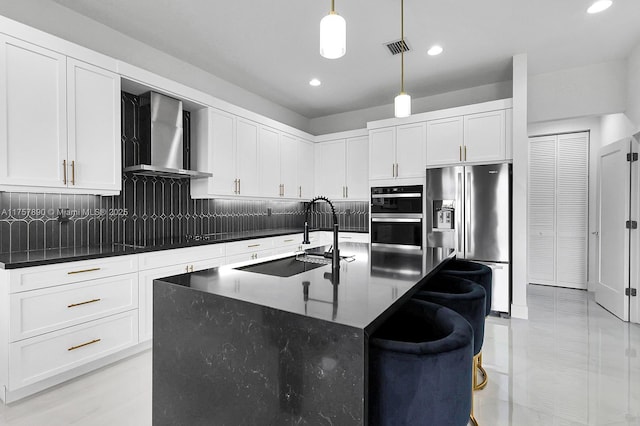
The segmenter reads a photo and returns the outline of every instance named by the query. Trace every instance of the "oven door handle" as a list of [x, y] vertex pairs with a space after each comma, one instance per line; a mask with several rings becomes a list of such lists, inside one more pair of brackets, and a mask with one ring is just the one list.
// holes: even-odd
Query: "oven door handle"
[[374, 222], [384, 222], [403, 223], [417, 223], [421, 222], [422, 219], [416, 218], [372, 218], [371, 221]]
[[423, 194], [417, 193], [401, 193], [397, 194], [372, 194], [371, 197], [372, 199], [379, 198], [421, 198]]

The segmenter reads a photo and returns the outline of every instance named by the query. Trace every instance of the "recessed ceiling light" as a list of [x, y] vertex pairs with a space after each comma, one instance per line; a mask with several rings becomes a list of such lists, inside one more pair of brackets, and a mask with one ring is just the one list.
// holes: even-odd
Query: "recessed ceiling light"
[[588, 14], [593, 14], [601, 12], [609, 8], [612, 4], [612, 0], [599, 0], [595, 2], [587, 9]]
[[309, 81], [309, 85], [316, 87], [321, 85], [321, 81], [319, 79], [315, 78], [314, 78]]
[[428, 55], [433, 56], [441, 54], [443, 52], [443, 48], [442, 47], [438, 45], [434, 45], [427, 51]]

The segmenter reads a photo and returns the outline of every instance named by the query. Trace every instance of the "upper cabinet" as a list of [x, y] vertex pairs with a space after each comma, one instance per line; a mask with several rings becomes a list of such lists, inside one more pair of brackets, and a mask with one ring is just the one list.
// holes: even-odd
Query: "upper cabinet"
[[369, 136], [369, 178], [373, 180], [383, 179], [414, 178], [423, 177], [425, 170], [425, 158], [426, 132], [424, 122], [415, 123], [371, 130]]
[[67, 58], [67, 102], [68, 124], [68, 159], [71, 163], [71, 185], [79, 189], [91, 191], [95, 190], [120, 191], [122, 170], [121, 161], [120, 125], [121, 121], [120, 77], [114, 73], [73, 59]]
[[[232, 197], [287, 198], [294, 199], [309, 198], [313, 188], [313, 148], [309, 143], [290, 135], [241, 117], [213, 108], [204, 108], [193, 112], [194, 138], [192, 142], [192, 162], [196, 168], [213, 174], [211, 178], [191, 180], [191, 197], [196, 198]], [[307, 167], [300, 167], [306, 163]]]
[[466, 163], [484, 163], [504, 161], [508, 159], [507, 150], [507, 117], [506, 110], [501, 110], [478, 113], [427, 121], [427, 166], [433, 166]]
[[118, 193], [121, 187], [120, 126], [120, 79], [118, 75], [23, 41], [0, 34], [0, 154], [0, 190], [20, 191], [90, 193], [109, 195]]
[[333, 200], [342, 200], [346, 199], [357, 200], [368, 200], [368, 172], [369, 138], [365, 136], [352, 137], [328, 141], [317, 144], [316, 149], [316, 188], [319, 195], [325, 196]]

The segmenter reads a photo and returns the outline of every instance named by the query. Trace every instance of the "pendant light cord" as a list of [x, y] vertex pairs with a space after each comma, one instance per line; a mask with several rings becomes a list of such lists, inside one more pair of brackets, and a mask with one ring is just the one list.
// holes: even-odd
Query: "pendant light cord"
[[404, 52], [405, 48], [404, 37], [404, 0], [401, 0], [401, 94], [405, 93], [404, 92]]

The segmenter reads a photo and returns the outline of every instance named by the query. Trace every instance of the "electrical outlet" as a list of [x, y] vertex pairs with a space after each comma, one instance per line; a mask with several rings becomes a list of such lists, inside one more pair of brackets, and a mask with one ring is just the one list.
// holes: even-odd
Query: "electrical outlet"
[[69, 222], [69, 218], [70, 212], [68, 208], [59, 208], [58, 211], [57, 221], [60, 223], [65, 223]]

